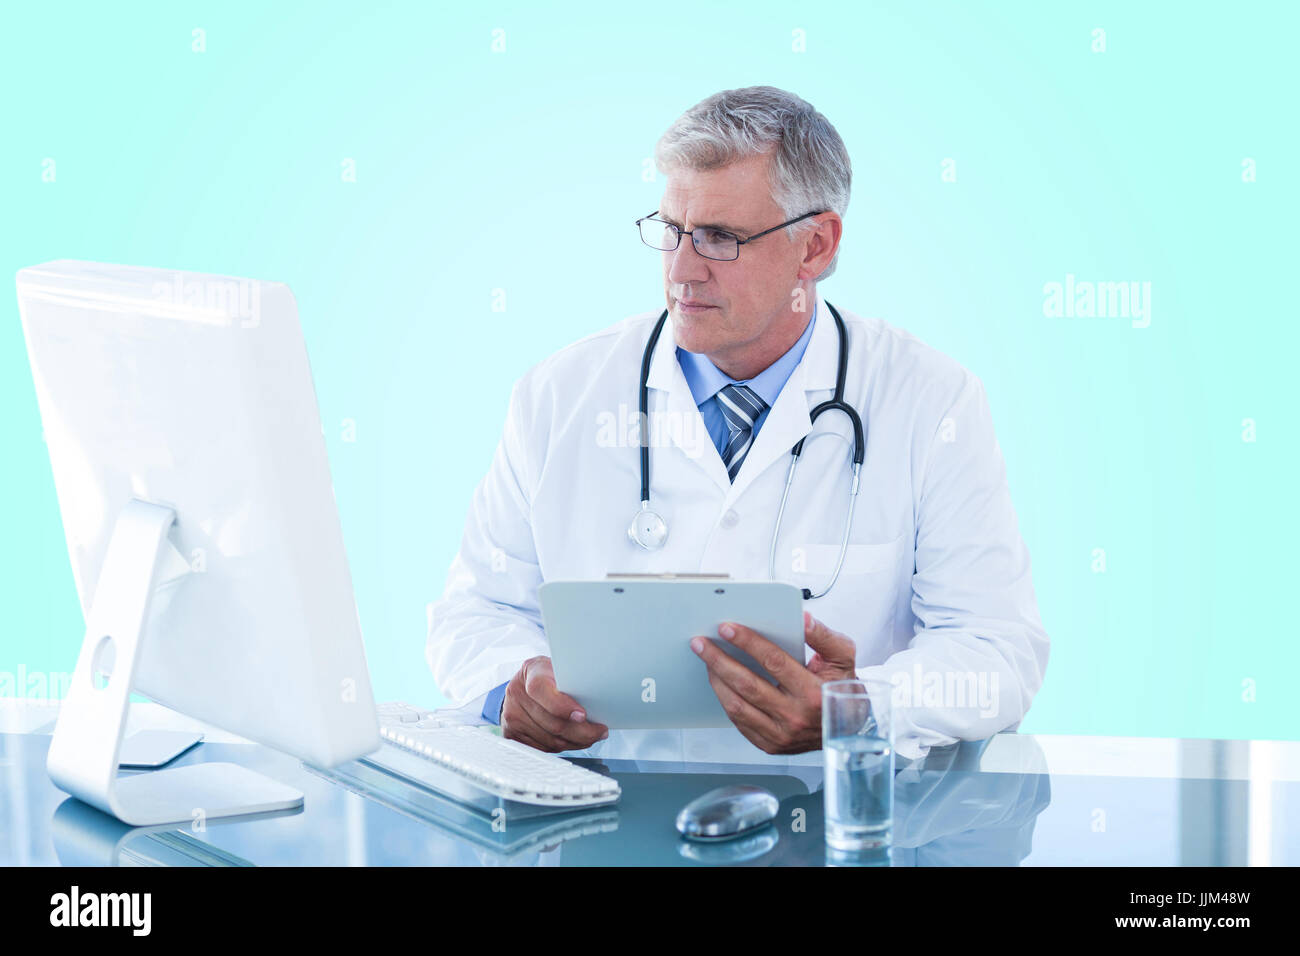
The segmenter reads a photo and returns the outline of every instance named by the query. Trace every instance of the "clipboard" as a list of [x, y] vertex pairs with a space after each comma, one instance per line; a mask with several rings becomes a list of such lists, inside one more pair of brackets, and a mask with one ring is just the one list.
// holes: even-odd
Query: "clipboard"
[[709, 683], [705, 664], [688, 646], [692, 636], [704, 636], [766, 680], [777, 683], [752, 657], [717, 636], [717, 627], [726, 620], [742, 624], [765, 636], [800, 663], [805, 662], [802, 591], [791, 584], [768, 581], [734, 581], [723, 575], [682, 574], [652, 575], [618, 574], [602, 580], [544, 582], [538, 590], [539, 604], [558, 688], [584, 706], [590, 720], [615, 729], [672, 729], [733, 727]]

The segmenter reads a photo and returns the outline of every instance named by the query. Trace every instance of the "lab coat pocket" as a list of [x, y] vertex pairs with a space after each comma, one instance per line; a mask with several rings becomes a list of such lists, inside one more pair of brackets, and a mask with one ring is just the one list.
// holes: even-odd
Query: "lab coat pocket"
[[[880, 661], [891, 652], [896, 614], [902, 586], [909, 579], [904, 573], [909, 562], [904, 534], [892, 540], [880, 543], [852, 543], [847, 547], [839, 576], [826, 596], [806, 602], [806, 609], [828, 626], [849, 636], [858, 645], [858, 666]], [[830, 544], [811, 544], [793, 548], [790, 553], [789, 581], [818, 594], [830, 583], [840, 551], [840, 543]]]

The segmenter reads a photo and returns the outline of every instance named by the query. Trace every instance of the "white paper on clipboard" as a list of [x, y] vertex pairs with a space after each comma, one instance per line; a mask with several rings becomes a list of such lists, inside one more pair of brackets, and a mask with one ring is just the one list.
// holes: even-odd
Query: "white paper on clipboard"
[[692, 636], [704, 636], [769, 681], [775, 682], [751, 657], [717, 636], [718, 625], [728, 620], [745, 625], [772, 641], [801, 663], [805, 661], [802, 592], [794, 585], [769, 581], [735, 581], [719, 576], [685, 575], [635, 576], [620, 575], [597, 581], [549, 581], [539, 587], [539, 601], [558, 689], [575, 698], [587, 711], [588, 719], [615, 729], [715, 728], [733, 726], [708, 682], [706, 665], [688, 646]]

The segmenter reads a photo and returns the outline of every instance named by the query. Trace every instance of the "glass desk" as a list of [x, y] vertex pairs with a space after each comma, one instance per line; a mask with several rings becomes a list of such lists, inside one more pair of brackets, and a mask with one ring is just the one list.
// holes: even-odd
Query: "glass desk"
[[[1035, 736], [1012, 733], [932, 751], [922, 762], [901, 762], [895, 781], [894, 845], [885, 853], [830, 857], [824, 845], [820, 766], [782, 767], [610, 760], [578, 762], [616, 776], [624, 791], [616, 807], [551, 816], [494, 829], [490, 819], [396, 781], [380, 787], [361, 786], [347, 765], [337, 772], [316, 772], [288, 756], [207, 728], [151, 704], [132, 705], [132, 725], [207, 730], [207, 740], [169, 765], [224, 760], [248, 766], [303, 790], [306, 805], [298, 811], [159, 828], [132, 828], [70, 798], [52, 784], [44, 768], [55, 710], [47, 705], [0, 699], [0, 865], [456, 865], [485, 866], [682, 865], [1137, 865], [1300, 865], [1300, 742]], [[729, 843], [702, 845], [680, 839], [673, 824], [680, 806], [712, 788], [739, 781], [763, 786], [777, 796], [781, 807], [773, 826]]]

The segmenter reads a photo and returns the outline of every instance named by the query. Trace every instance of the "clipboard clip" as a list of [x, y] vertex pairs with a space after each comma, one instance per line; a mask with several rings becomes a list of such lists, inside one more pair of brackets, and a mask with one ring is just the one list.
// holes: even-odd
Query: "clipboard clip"
[[605, 579], [630, 580], [730, 580], [730, 575], [726, 573], [678, 572], [647, 573], [630, 572], [608, 572]]

